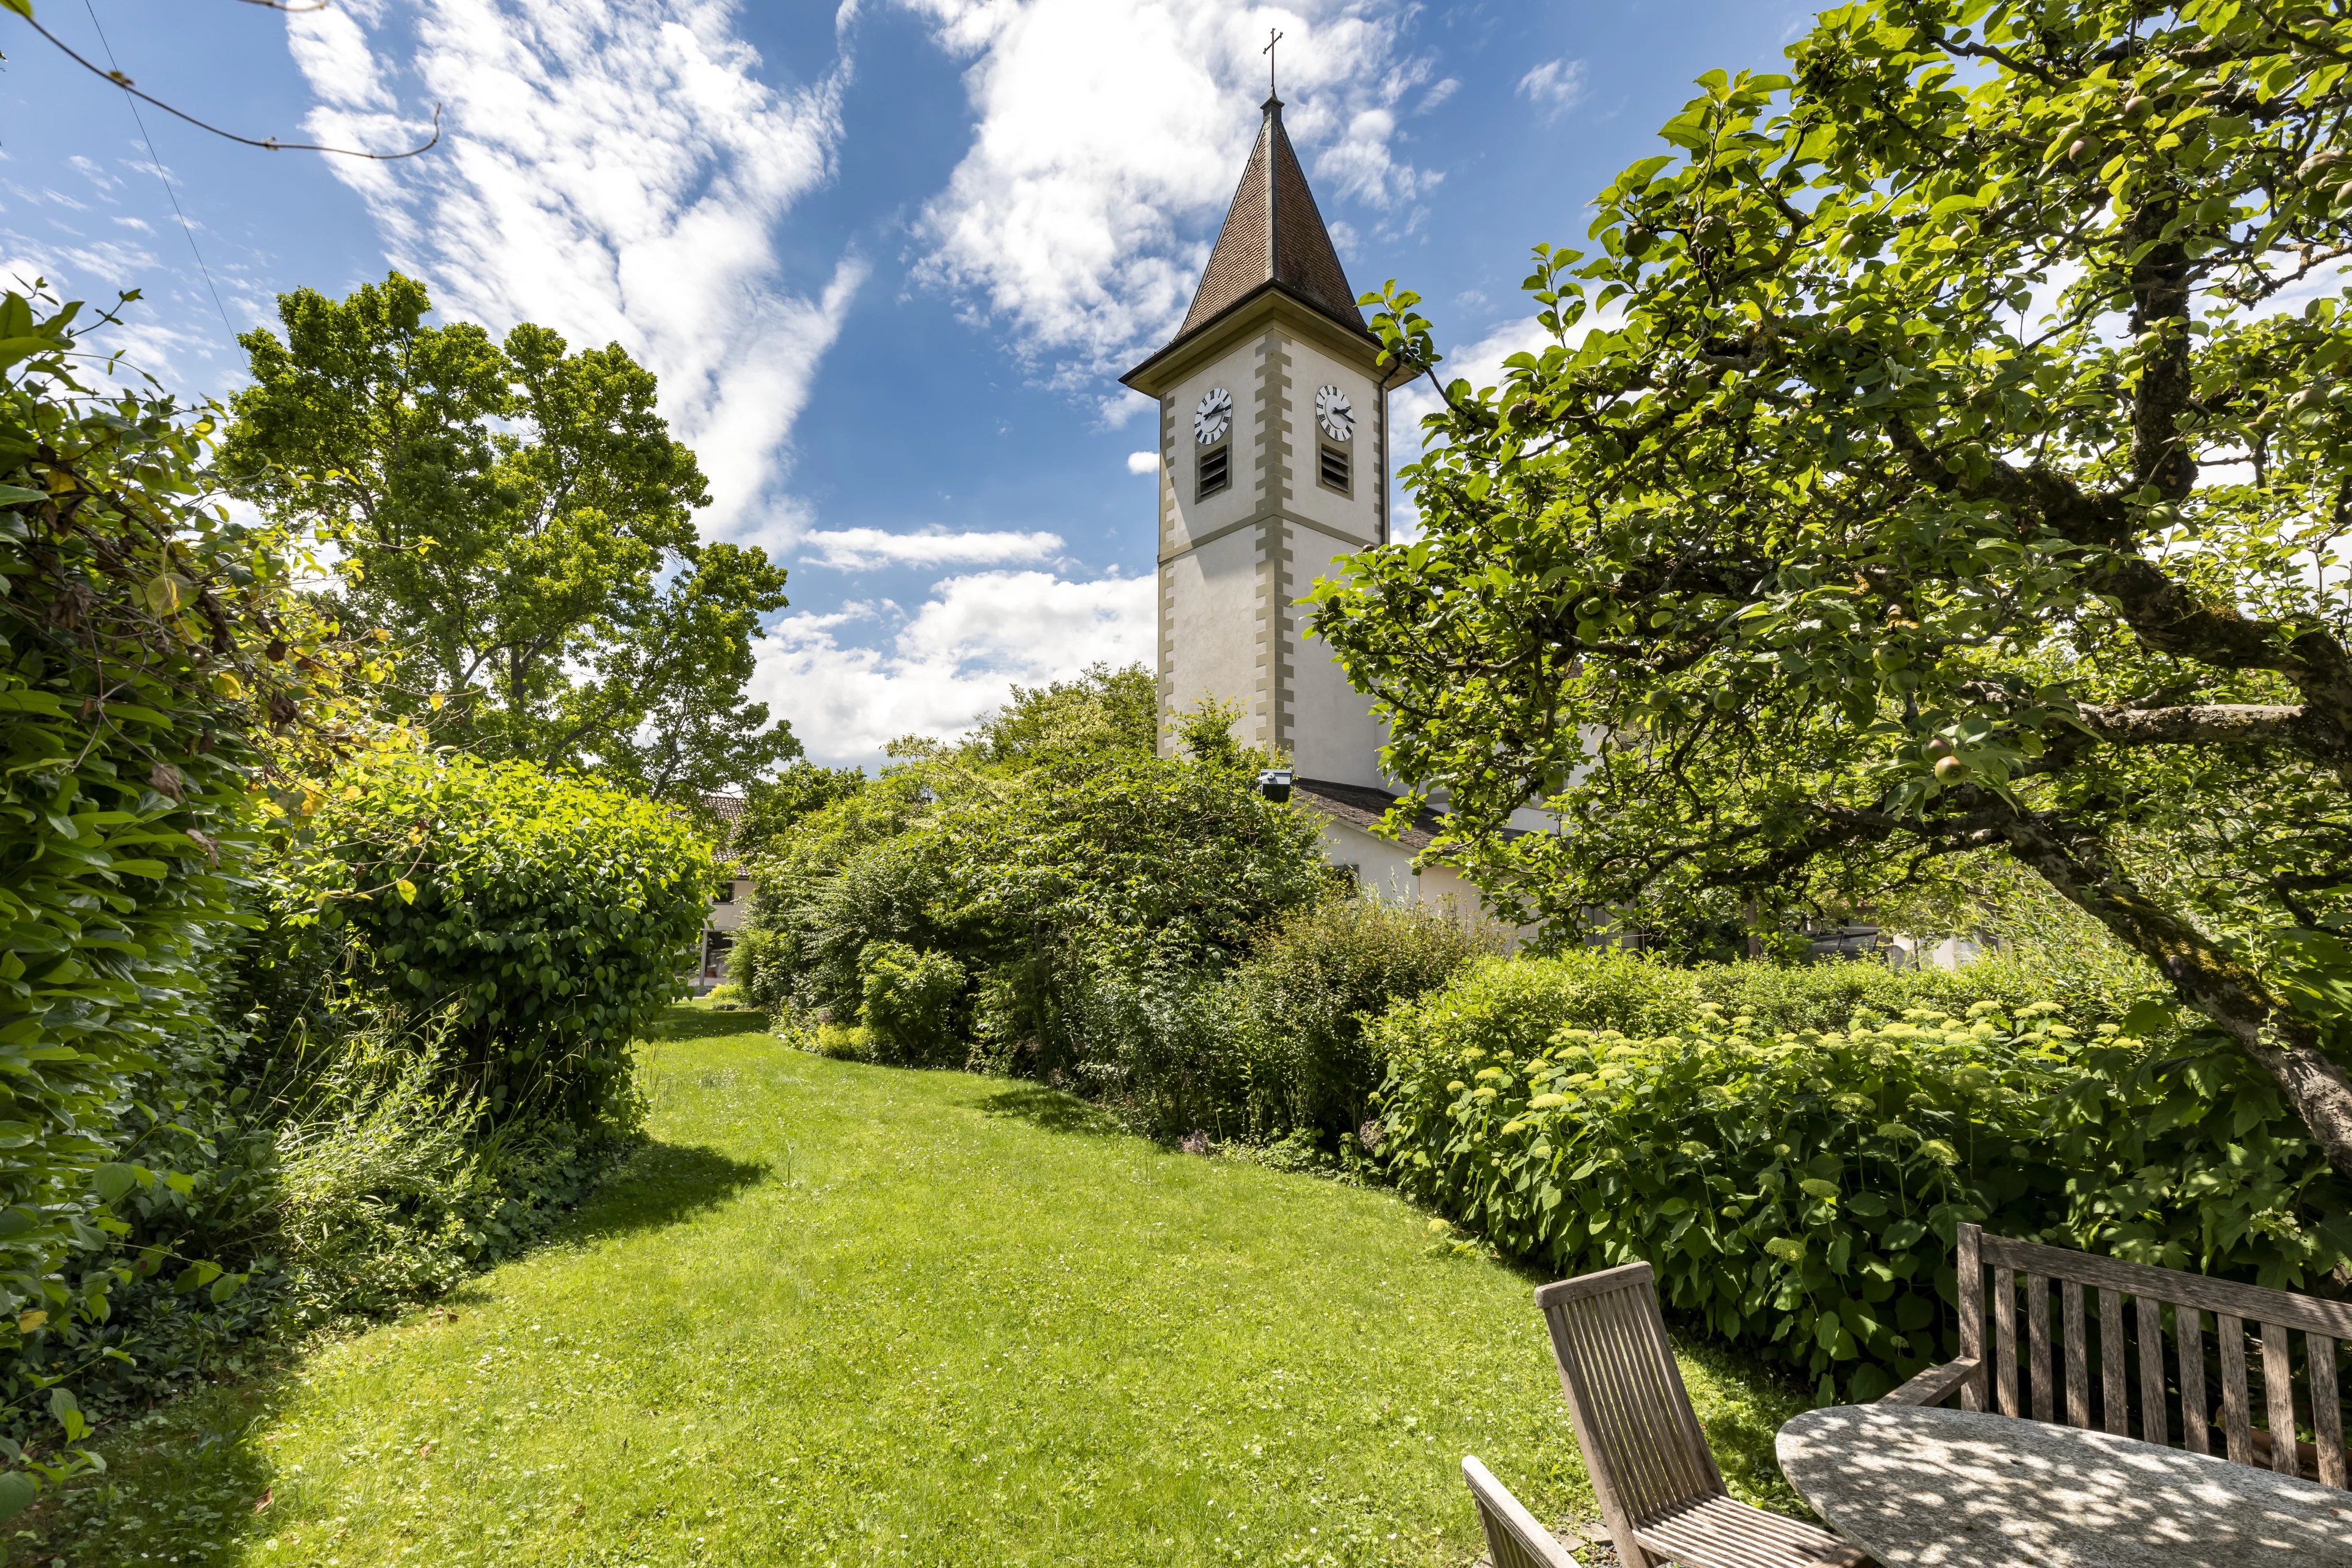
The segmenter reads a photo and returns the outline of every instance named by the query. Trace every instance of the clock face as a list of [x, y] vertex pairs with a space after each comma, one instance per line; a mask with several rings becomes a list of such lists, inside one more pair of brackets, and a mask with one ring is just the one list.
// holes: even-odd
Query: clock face
[[1318, 391], [1315, 406], [1318, 421], [1324, 434], [1334, 441], [1347, 441], [1352, 436], [1354, 418], [1350, 402], [1343, 392], [1335, 385], [1325, 385]]
[[1231, 427], [1233, 405], [1232, 394], [1225, 388], [1214, 387], [1202, 396], [1195, 409], [1193, 422], [1196, 442], [1202, 446], [1213, 445], [1224, 439]]

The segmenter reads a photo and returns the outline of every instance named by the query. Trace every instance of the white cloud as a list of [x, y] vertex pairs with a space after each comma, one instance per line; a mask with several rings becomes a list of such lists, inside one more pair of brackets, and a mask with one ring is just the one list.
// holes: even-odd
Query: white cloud
[[1587, 67], [1583, 60], [1561, 58], [1541, 64], [1528, 72], [1518, 82], [1517, 90], [1546, 111], [1546, 120], [1555, 120], [1580, 103], [1585, 95]]
[[856, 571], [886, 565], [950, 566], [1049, 560], [1061, 552], [1065, 540], [1051, 532], [950, 532], [931, 530], [902, 535], [869, 527], [811, 532], [802, 540], [812, 564]]
[[1281, 27], [1281, 83], [1287, 128], [1330, 197], [1344, 193], [1381, 208], [1409, 209], [1437, 178], [1392, 154], [1397, 104], [1428, 80], [1429, 62], [1401, 56], [1400, 28], [1411, 0], [1299, 0], [1277, 8], [1233, 0], [900, 0], [931, 20], [943, 46], [971, 59], [965, 84], [980, 122], [972, 146], [921, 220], [919, 275], [970, 300], [974, 314], [1009, 321], [1017, 349], [1065, 385], [1126, 367], [1180, 321], [1258, 123], [1252, 108], [1264, 94], [1266, 28]]
[[1158, 453], [1150, 451], [1139, 451], [1129, 454], [1126, 462], [1129, 474], [1137, 476], [1154, 475], [1158, 472], [1160, 458]]
[[813, 759], [833, 765], [874, 763], [889, 739], [910, 734], [952, 738], [1007, 699], [1012, 684], [1034, 685], [1073, 675], [1093, 663], [1151, 662], [1155, 634], [1154, 580], [1111, 577], [1083, 582], [1036, 570], [987, 572], [950, 578], [934, 585], [926, 602], [876, 646], [845, 645], [839, 634], [851, 627], [882, 629], [896, 607], [862, 605], [832, 615], [790, 615], [761, 643], [752, 694], [789, 719]]
[[796, 294], [782, 273], [774, 230], [794, 203], [832, 177], [847, 55], [821, 80], [793, 90], [766, 85], [756, 53], [734, 36], [734, 0], [352, 0], [287, 16], [289, 49], [320, 100], [305, 125], [321, 140], [384, 149], [414, 142], [430, 103], [444, 104], [444, 140], [429, 155], [394, 163], [334, 159], [332, 168], [365, 197], [396, 265], [427, 280], [446, 314], [481, 320], [497, 331], [526, 319], [555, 329], [576, 347], [617, 340], [660, 376], [664, 413], [700, 457], [716, 499], [705, 527], [773, 546], [788, 544], [800, 515], [774, 493], [787, 465], [789, 433], [867, 268], [855, 253], [840, 256], [822, 287]]

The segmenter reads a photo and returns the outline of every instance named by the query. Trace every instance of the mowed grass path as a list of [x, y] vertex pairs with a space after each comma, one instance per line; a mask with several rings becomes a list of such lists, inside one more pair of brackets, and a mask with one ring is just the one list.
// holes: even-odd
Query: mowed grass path
[[[1389, 1195], [1173, 1151], [1108, 1131], [1076, 1101], [1001, 1080], [868, 1068], [799, 1053], [721, 1015], [681, 1009], [645, 1061], [655, 1141], [550, 1247], [487, 1275], [442, 1311], [324, 1347], [275, 1383], [219, 1391], [172, 1406], [110, 1445], [111, 1475], [49, 1515], [45, 1542], [19, 1541], [20, 1561], [289, 1564], [1463, 1564], [1480, 1549], [1457, 1465], [1474, 1451], [1550, 1520], [1593, 1511], [1526, 1276], [1433, 1240], [1425, 1217]], [[1742, 1495], [1786, 1507], [1769, 1443], [1796, 1398], [1705, 1354], [1685, 1361], [1695, 1397]]]

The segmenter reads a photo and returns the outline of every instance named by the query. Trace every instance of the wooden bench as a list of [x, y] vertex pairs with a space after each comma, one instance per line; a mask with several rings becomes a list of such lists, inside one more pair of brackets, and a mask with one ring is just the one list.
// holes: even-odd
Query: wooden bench
[[[2346, 1489], [2347, 1469], [2337, 1374], [2337, 1342], [2352, 1338], [2352, 1305], [1990, 1235], [1965, 1223], [1958, 1233], [1960, 1355], [1917, 1375], [1884, 1397], [1885, 1403], [1935, 1405], [1958, 1394], [1962, 1408], [2054, 1422], [2068, 1424], [2209, 1454], [2217, 1424], [2226, 1458]], [[2298, 1413], [2292, 1336], [2303, 1334], [2306, 1398]], [[2260, 1358], [2263, 1427], [2254, 1427], [2249, 1350]], [[2274, 1433], [2293, 1437], [2300, 1412], [2317, 1440], [2274, 1442]], [[2219, 1410], [2208, 1400], [2208, 1370], [2219, 1376]], [[2209, 1368], [2206, 1350], [2209, 1322], [2216, 1364]], [[2058, 1360], [2053, 1363], [2053, 1286]], [[2168, 1328], [2176, 1354], [2165, 1354]]]

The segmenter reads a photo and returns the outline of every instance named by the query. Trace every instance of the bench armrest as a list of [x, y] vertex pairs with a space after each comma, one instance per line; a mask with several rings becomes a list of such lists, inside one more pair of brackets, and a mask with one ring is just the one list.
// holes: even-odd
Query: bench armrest
[[1473, 1494], [1495, 1568], [1580, 1568], [1577, 1562], [1475, 1457], [1465, 1457], [1463, 1462], [1465, 1479]]
[[1948, 1398], [1977, 1373], [1981, 1364], [1977, 1357], [1959, 1358], [1927, 1369], [1883, 1396], [1878, 1402], [1890, 1405], [1934, 1406]]

